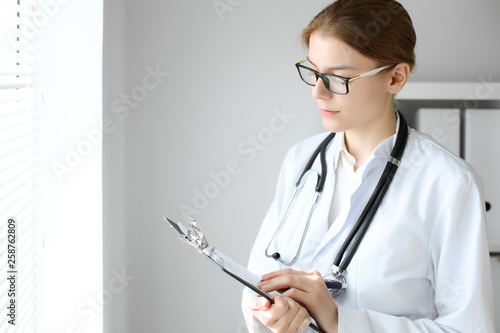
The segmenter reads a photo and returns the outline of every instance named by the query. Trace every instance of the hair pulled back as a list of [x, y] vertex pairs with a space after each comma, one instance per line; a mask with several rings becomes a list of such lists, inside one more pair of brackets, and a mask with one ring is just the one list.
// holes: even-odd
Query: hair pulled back
[[304, 45], [309, 49], [309, 41], [312, 33], [317, 31], [323, 35], [338, 38], [362, 54], [376, 60], [381, 66], [388, 65], [395, 65], [402, 62], [408, 63], [412, 71], [416, 66], [414, 49], [416, 44], [416, 35], [411, 18], [403, 6], [395, 0], [338, 0], [325, 8], [316, 16], [304, 30], [301, 37]]

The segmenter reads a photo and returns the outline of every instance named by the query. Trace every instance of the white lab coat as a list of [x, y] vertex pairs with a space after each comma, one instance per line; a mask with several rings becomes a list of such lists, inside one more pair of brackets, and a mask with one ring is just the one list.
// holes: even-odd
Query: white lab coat
[[[346, 293], [336, 300], [339, 307], [339, 333], [352, 332], [495, 332], [493, 314], [492, 285], [485, 222], [484, 197], [480, 178], [470, 165], [448, 152], [429, 136], [411, 129], [399, 169], [387, 193], [345, 274], [348, 286]], [[297, 261], [290, 267], [328, 273], [337, 251], [366, 204], [382, 173], [395, 141], [396, 134], [382, 142], [367, 160], [362, 183], [352, 196], [350, 212], [344, 222], [337, 221], [328, 229], [328, 219], [335, 181], [333, 158], [340, 145], [340, 136], [344, 134], [339, 132], [327, 150], [328, 174], [324, 188], [313, 214], [304, 244]], [[301, 142], [289, 150], [280, 173], [275, 198], [263, 222], [250, 256], [249, 270], [259, 275], [289, 267], [265, 256], [265, 249], [294, 190], [295, 184], [312, 153], [327, 134], [323, 133]], [[269, 253], [280, 252], [285, 259], [290, 259], [295, 253], [305, 220], [299, 217], [300, 222], [291, 219], [284, 224], [271, 244]], [[244, 294], [242, 306], [250, 332], [270, 332], [254, 318], [245, 303], [249, 293], [248, 289]], [[303, 191], [305, 197], [312, 198], [313, 187], [309, 183]], [[305, 211], [306, 201], [295, 204], [296, 212]], [[320, 172], [319, 157], [312, 167]], [[314, 332], [310, 328], [305, 332]]]

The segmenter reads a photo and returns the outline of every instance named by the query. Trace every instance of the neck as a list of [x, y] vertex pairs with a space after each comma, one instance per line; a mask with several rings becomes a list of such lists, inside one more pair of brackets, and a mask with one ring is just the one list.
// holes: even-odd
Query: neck
[[356, 164], [353, 169], [356, 170], [362, 165], [379, 143], [393, 135], [394, 136], [397, 118], [395, 112], [391, 111], [392, 112], [385, 112], [382, 116], [378, 117], [364, 126], [350, 129], [345, 132], [345, 141], [346, 147], [350, 154], [356, 158]]

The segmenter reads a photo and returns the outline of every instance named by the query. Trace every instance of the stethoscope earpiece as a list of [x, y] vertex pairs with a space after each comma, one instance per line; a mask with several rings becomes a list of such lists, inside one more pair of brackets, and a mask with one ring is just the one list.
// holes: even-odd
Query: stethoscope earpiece
[[281, 259], [280, 258], [280, 254], [278, 252], [274, 252], [276, 253], [272, 254], [272, 258], [275, 260]]

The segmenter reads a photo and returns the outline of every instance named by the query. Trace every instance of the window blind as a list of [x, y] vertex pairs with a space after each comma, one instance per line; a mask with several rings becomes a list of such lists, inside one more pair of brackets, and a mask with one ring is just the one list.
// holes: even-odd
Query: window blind
[[39, 138], [39, 117], [37, 105], [38, 78], [37, 69], [38, 64], [36, 16], [38, 8], [37, 0], [0, 0], [0, 259], [1, 278], [0, 283], [0, 326], [0, 332], [36, 332], [37, 286], [37, 256], [39, 256], [40, 240], [39, 177], [40, 173], [39, 160], [40, 153]]

